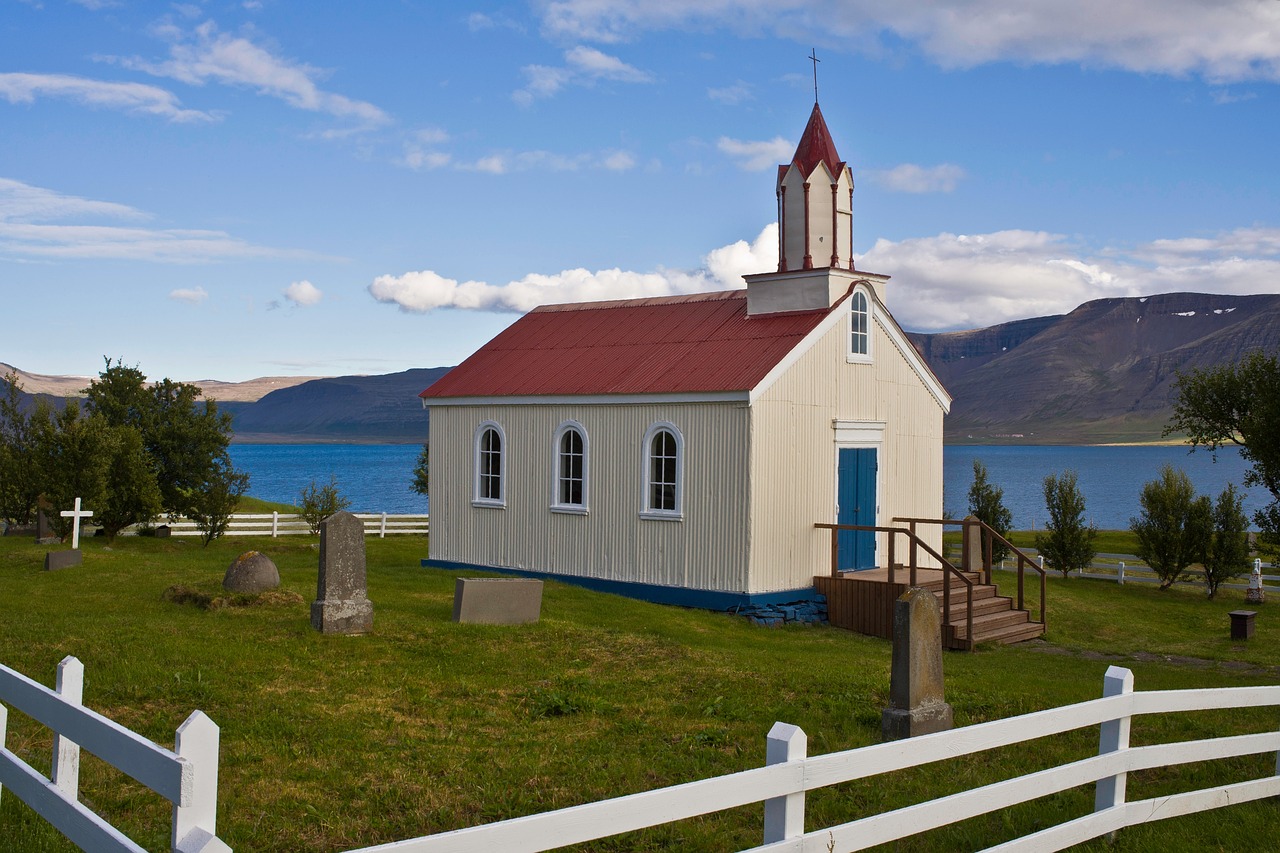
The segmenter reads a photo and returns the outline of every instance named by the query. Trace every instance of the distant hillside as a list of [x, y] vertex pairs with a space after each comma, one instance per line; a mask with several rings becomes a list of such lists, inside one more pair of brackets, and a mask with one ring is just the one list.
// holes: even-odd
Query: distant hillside
[[[293, 377], [271, 376], [258, 378], [242, 382], [227, 382], [216, 380], [199, 380], [188, 383], [200, 387], [205, 397], [220, 402], [253, 402], [274, 390], [299, 384], [318, 377]], [[26, 394], [66, 398], [77, 396], [95, 380], [98, 376], [54, 376], [31, 373], [0, 361], [0, 377], [13, 371], [17, 376]]]
[[1177, 293], [1140, 298], [1105, 299], [1088, 302], [1066, 315], [1018, 321], [978, 330], [928, 335], [908, 334], [955, 399], [945, 427], [948, 443], [1024, 441], [1028, 443], [1101, 443], [1158, 439], [1171, 411], [1171, 391], [1176, 372], [1234, 362], [1253, 349], [1280, 353], [1280, 295], [1236, 296]]
[[311, 380], [295, 386], [271, 392], [256, 402], [221, 404], [232, 415], [236, 442], [290, 442], [297, 441], [417, 443], [427, 439], [428, 413], [422, 407], [418, 395], [451, 368], [438, 367], [413, 369], [393, 374], [374, 376], [351, 376]]

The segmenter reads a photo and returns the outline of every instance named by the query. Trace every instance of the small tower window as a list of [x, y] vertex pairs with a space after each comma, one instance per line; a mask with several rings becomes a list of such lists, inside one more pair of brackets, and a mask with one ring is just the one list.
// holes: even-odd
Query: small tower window
[[561, 425], [554, 436], [554, 461], [552, 511], [585, 513], [587, 506], [589, 466], [589, 446], [584, 427], [575, 421], [568, 421]]
[[868, 299], [862, 291], [855, 291], [851, 297], [850, 322], [850, 340], [849, 355], [858, 360], [865, 360], [870, 354], [870, 315]]

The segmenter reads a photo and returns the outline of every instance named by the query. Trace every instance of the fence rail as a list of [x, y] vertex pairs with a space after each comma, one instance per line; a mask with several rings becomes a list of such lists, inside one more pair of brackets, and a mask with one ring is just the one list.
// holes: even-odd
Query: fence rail
[[[78, 800], [80, 753], [82, 747], [173, 803], [171, 850], [175, 853], [230, 853], [230, 848], [216, 837], [216, 817], [219, 729], [202, 711], [194, 711], [176, 731], [175, 751], [167, 750], [82, 705], [84, 666], [76, 657], [68, 656], [58, 665], [56, 687], [52, 690], [0, 664], [0, 785], [5, 786], [73, 842], [85, 850], [145, 853], [143, 849]], [[5, 747], [8, 704], [54, 731], [51, 778], [46, 778]]]
[[[310, 535], [310, 526], [299, 514], [273, 512], [269, 513], [234, 513], [224, 536], [269, 536]], [[376, 535], [380, 538], [395, 534], [414, 534], [425, 535], [429, 533], [429, 514], [424, 514], [355, 513], [364, 523], [366, 535]], [[172, 536], [189, 536], [202, 535], [194, 521], [181, 519], [167, 524]]]
[[[819, 756], [807, 757], [805, 733], [796, 727], [778, 722], [769, 733], [765, 767], [526, 817], [352, 851], [347, 853], [486, 853], [493, 850], [534, 853], [763, 801], [765, 814], [763, 845], [751, 850], [813, 853], [862, 850], [1083, 785], [1096, 784], [1095, 809], [1091, 814], [988, 849], [1054, 851], [1130, 826], [1280, 794], [1280, 775], [1134, 802], [1125, 801], [1127, 774], [1131, 771], [1280, 751], [1280, 731], [1131, 748], [1129, 735], [1132, 716], [1199, 710], [1280, 705], [1280, 686], [1134, 692], [1132, 672], [1113, 666], [1107, 670], [1102, 698], [1021, 716], [920, 737]], [[804, 831], [804, 798], [807, 791], [1088, 727], [1100, 726], [1099, 752], [1090, 758], [828, 828]]]
[[[1160, 579], [1152, 568], [1135, 555], [1114, 553], [1097, 553], [1085, 571], [1072, 574], [1078, 577], [1115, 581], [1121, 584], [1130, 582], [1145, 583], [1160, 583]], [[1185, 571], [1176, 583], [1180, 585], [1203, 585], [1204, 570], [1192, 568]], [[1280, 575], [1261, 574], [1264, 592], [1271, 592], [1280, 595]], [[1277, 564], [1264, 562], [1259, 558], [1255, 558], [1252, 565], [1263, 571], [1277, 568]], [[1249, 584], [1241, 582], [1223, 582], [1219, 588], [1226, 589], [1247, 589]], [[1043, 559], [1036, 549], [1028, 547], [1024, 551], [1037, 557], [1043, 565]], [[1001, 562], [996, 568], [1001, 570], [1012, 571]], [[1242, 573], [1239, 577], [1246, 578], [1248, 573]], [[955, 545], [948, 551], [955, 553]]]

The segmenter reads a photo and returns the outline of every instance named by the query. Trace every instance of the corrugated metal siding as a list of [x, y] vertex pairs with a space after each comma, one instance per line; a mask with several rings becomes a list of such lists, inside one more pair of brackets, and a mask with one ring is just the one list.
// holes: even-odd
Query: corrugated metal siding
[[[748, 409], [741, 403], [626, 406], [536, 405], [481, 407], [437, 407], [432, 409], [432, 558], [622, 581], [731, 592], [747, 592], [747, 501]], [[679, 522], [639, 519], [642, 496], [642, 442], [651, 423], [666, 420], [678, 425], [684, 437], [684, 520]], [[561, 423], [571, 418], [585, 425], [589, 441], [589, 516], [551, 512], [553, 435]], [[508, 440], [506, 509], [477, 508], [471, 505], [473, 436], [477, 425], [488, 418], [502, 425]]]
[[[848, 322], [839, 323], [753, 404], [751, 467], [753, 536], [751, 558], [752, 592], [795, 588], [830, 569], [830, 533], [812, 528], [816, 521], [835, 521], [835, 443], [833, 420], [878, 421], [887, 423], [878, 461], [879, 525], [897, 516], [942, 517], [942, 410], [877, 322], [873, 326], [873, 364], [848, 364], [845, 357]], [[921, 530], [932, 547], [940, 548], [941, 531]], [[886, 560], [886, 546], [882, 536], [876, 547], [878, 561]]]

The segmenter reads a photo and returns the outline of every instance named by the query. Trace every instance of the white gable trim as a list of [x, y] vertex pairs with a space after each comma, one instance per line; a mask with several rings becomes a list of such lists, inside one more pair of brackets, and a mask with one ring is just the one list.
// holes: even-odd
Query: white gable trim
[[435, 398], [422, 398], [423, 408], [458, 406], [539, 405], [616, 405], [725, 402], [749, 402], [749, 391], [729, 391], [725, 392], [695, 392], [664, 394], [571, 395], [541, 396], [502, 396]]
[[[861, 288], [868, 296], [870, 314], [876, 324], [885, 331], [886, 335], [932, 395], [944, 413], [949, 413], [952, 398], [927, 366], [918, 352], [910, 343], [892, 316], [879, 300], [873, 287]], [[750, 392], [749, 401], [753, 403], [769, 390], [772, 385], [837, 324], [848, 319], [847, 294], [833, 308], [827, 317], [798, 343]], [[847, 351], [847, 341], [844, 345]]]

